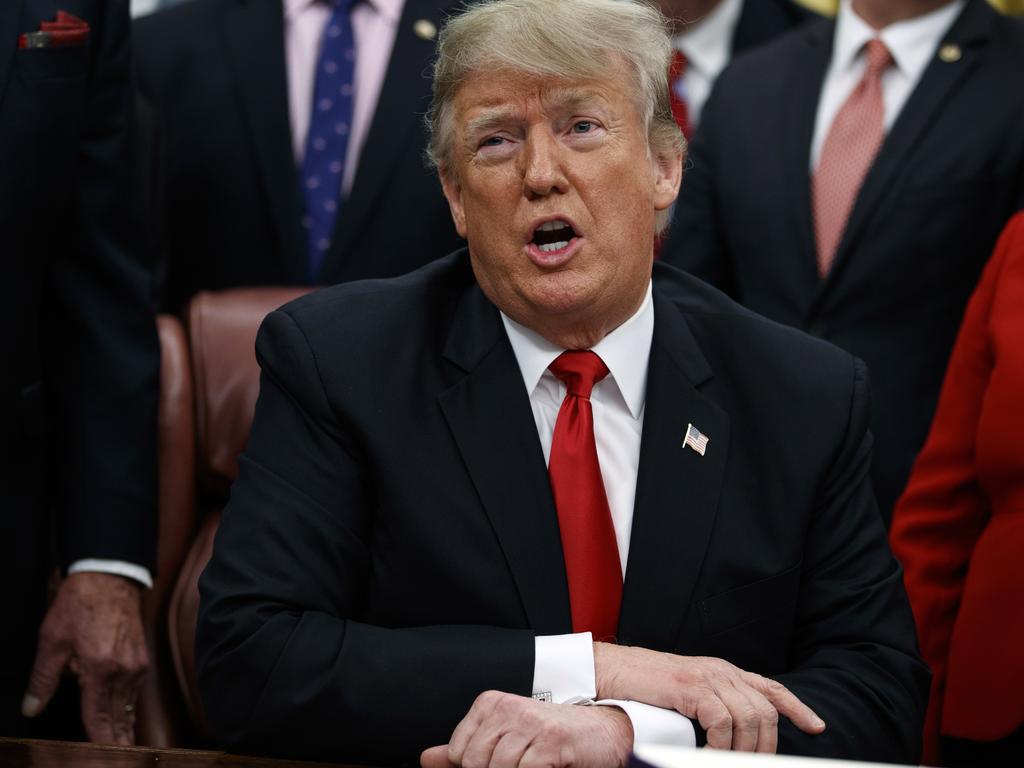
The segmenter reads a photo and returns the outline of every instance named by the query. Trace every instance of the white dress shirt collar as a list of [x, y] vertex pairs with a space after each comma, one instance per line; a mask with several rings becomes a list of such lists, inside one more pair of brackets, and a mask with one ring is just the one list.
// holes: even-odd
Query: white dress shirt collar
[[[591, 349], [602, 358], [634, 419], [639, 419], [643, 413], [649, 356], [654, 326], [652, 290], [650, 282], [641, 305], [629, 319], [606, 336]], [[524, 380], [528, 395], [533, 393], [547, 368], [565, 349], [553, 344], [532, 330], [514, 321], [502, 312], [501, 317]]]
[[852, 0], [841, 0], [837, 18], [832, 61], [832, 68], [848, 70], [854, 66], [866, 43], [878, 36], [886, 45], [893, 57], [896, 66], [902, 74], [916, 83], [933, 56], [941, 40], [965, 6], [967, 0], [955, 0], [929, 13], [910, 19], [891, 24], [879, 32], [864, 21], [852, 7]]
[[674, 39], [675, 47], [684, 53], [688, 61], [688, 66], [693, 67], [709, 80], [714, 81], [730, 60], [734, 33], [742, 11], [743, 0], [722, 0], [705, 18], [696, 21], [683, 33]]

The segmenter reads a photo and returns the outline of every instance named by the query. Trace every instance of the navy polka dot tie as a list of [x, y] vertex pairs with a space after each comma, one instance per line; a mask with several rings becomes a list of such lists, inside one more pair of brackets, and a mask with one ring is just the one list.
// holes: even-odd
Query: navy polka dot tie
[[317, 282], [342, 204], [341, 187], [344, 175], [348, 142], [353, 113], [355, 49], [350, 13], [357, 0], [334, 0], [334, 9], [325, 28], [316, 70], [313, 105], [302, 170], [302, 181], [305, 203], [305, 215], [302, 222], [308, 244], [307, 278], [312, 283]]

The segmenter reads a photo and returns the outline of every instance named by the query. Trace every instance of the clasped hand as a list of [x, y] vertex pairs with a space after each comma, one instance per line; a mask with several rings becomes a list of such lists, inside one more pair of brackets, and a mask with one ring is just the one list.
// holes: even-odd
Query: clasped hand
[[[672, 710], [696, 721], [706, 730], [709, 748], [775, 753], [778, 743], [779, 715], [789, 718], [797, 728], [811, 735], [823, 732], [825, 723], [781, 683], [740, 669], [721, 659], [702, 657], [690, 657], [595, 642], [594, 655], [598, 698], [632, 700]], [[491, 691], [482, 694], [454, 731], [449, 744], [427, 749], [421, 757], [422, 768], [530, 768], [534, 767], [617, 768], [625, 764], [633, 745], [632, 727], [625, 713], [614, 707], [584, 707], [543, 703], [510, 694]]]

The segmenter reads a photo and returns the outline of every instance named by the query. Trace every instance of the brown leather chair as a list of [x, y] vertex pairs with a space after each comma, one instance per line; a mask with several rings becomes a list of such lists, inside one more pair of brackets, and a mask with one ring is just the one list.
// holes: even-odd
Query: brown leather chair
[[142, 608], [150, 655], [150, 668], [141, 690], [137, 716], [136, 738], [140, 744], [164, 747], [182, 744], [187, 726], [187, 718], [173, 665], [167, 630], [167, 609], [176, 577], [194, 536], [196, 523], [196, 452], [194, 386], [188, 347], [182, 323], [175, 316], [163, 315], [156, 320], [161, 351], [160, 396], [158, 410], [158, 543], [156, 576], [153, 589], [145, 593]]
[[164, 366], [161, 374], [159, 480], [160, 534], [157, 583], [146, 598], [145, 613], [151, 633], [152, 664], [139, 705], [137, 734], [140, 743], [155, 746], [200, 746], [210, 742], [197, 691], [195, 668], [194, 638], [198, 605], [198, 578], [209, 559], [216, 529], [237, 472], [237, 460], [247, 440], [259, 387], [259, 370], [254, 351], [257, 329], [268, 312], [312, 289], [294, 287], [286, 288], [252, 288], [200, 293], [186, 308], [186, 331], [175, 317], [161, 316], [158, 321]]

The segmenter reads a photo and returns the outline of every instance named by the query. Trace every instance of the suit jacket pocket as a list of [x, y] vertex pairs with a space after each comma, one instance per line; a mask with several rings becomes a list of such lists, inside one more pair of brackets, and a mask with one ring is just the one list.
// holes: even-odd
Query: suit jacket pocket
[[801, 573], [801, 563], [782, 572], [701, 600], [698, 605], [702, 631], [705, 635], [715, 635], [733, 630], [753, 622], [782, 612], [797, 599]]
[[86, 43], [81, 45], [47, 48], [26, 48], [17, 50], [17, 70], [23, 81], [28, 85], [41, 82], [84, 80], [88, 72], [90, 44]]

